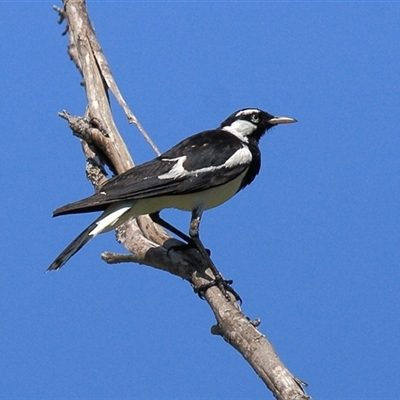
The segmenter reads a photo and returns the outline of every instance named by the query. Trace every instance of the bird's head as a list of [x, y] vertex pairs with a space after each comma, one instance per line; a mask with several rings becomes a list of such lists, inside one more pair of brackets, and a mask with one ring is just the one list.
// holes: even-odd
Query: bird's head
[[229, 116], [226, 120], [222, 122], [219, 128], [227, 131], [233, 134], [246, 143], [250, 140], [258, 142], [262, 135], [269, 129], [279, 124], [298, 122], [296, 119], [288, 117], [277, 117], [259, 109], [251, 108], [246, 108], [238, 111]]

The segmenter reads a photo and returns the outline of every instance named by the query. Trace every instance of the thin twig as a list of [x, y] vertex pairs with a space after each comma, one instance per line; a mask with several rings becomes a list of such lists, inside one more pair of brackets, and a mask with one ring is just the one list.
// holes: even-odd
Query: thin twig
[[116, 83], [112, 73], [110, 67], [98, 42], [93, 29], [92, 28], [88, 30], [88, 36], [92, 49], [95, 58], [102, 75], [108, 87], [111, 91], [115, 97], [117, 101], [123, 110], [130, 124], [135, 124], [142, 135], [149, 144], [156, 154], [157, 156], [161, 154], [159, 150], [153, 141], [142, 126], [137, 118], [133, 113], [126, 102], [121, 93]]

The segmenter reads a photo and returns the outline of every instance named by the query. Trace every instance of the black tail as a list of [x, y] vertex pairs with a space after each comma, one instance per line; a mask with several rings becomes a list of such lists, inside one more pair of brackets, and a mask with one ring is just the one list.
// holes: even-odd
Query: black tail
[[104, 211], [109, 205], [108, 203], [104, 203], [98, 204], [100, 203], [99, 199], [104, 200], [97, 194], [89, 197], [66, 205], [61, 207], [57, 209], [53, 212], [53, 217], [69, 214], [87, 213], [88, 212]]
[[90, 236], [90, 232], [98, 225], [96, 223], [92, 223], [65, 248], [61, 253], [53, 262], [46, 271], [46, 272], [54, 270], [58, 270], [76, 253], [90, 240], [95, 236]]

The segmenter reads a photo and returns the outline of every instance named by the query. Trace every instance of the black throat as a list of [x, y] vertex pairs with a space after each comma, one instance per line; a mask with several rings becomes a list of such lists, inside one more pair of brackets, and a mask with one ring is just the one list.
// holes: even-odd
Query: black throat
[[241, 190], [251, 183], [255, 178], [259, 172], [261, 167], [261, 153], [258, 144], [258, 140], [249, 138], [249, 143], [246, 144], [251, 152], [252, 156], [252, 160], [249, 167], [247, 172], [243, 179], [239, 190]]

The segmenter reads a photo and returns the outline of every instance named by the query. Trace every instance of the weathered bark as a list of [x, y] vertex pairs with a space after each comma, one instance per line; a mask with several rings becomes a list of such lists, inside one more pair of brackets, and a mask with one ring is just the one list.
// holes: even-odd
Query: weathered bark
[[[56, 8], [60, 16], [60, 23], [66, 18], [69, 38], [68, 52], [82, 76], [88, 102], [84, 117], [74, 117], [64, 111], [59, 115], [67, 120], [73, 133], [81, 139], [83, 150], [87, 161], [86, 172], [96, 191], [106, 181], [105, 164], [118, 175], [134, 165], [127, 148], [115, 125], [111, 112], [108, 95], [109, 91], [114, 95], [126, 114], [129, 122], [135, 124], [158, 155], [158, 150], [144, 131], [124, 100], [114, 80], [110, 69], [90, 23], [84, 0], [64, 0], [64, 9]], [[257, 328], [259, 323], [252, 321], [244, 315], [232, 295], [229, 302], [217, 287], [212, 287], [206, 291], [204, 297], [216, 317], [217, 325], [212, 328], [212, 333], [220, 335], [244, 357], [277, 399], [287, 400], [298, 399], [309, 399], [303, 388], [305, 384], [293, 376], [282, 363], [271, 344]], [[206, 264], [195, 250], [179, 251], [170, 248], [180, 242], [170, 236], [147, 216], [141, 216], [125, 223], [116, 230], [117, 239], [131, 254], [126, 255], [110, 253], [103, 253], [101, 258], [108, 263], [133, 262], [157, 268], [183, 278], [196, 288], [212, 280], [212, 274]]]

